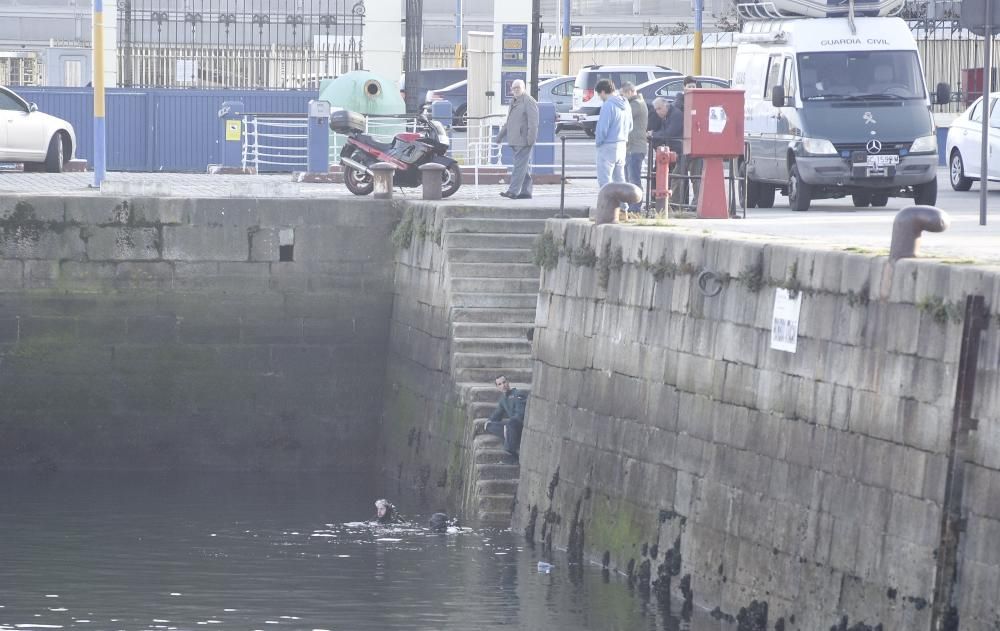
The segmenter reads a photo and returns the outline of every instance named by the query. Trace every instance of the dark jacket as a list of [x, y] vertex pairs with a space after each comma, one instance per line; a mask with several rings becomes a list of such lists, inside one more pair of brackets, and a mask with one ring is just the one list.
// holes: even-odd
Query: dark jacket
[[519, 423], [523, 423], [528, 394], [520, 391], [515, 388], [511, 388], [499, 401], [496, 409], [490, 417], [490, 422], [500, 422], [505, 419]]
[[684, 130], [683, 119], [683, 112], [675, 103], [670, 106], [666, 119], [659, 119], [658, 115], [653, 116], [659, 120], [659, 124], [652, 134], [651, 139], [654, 146], [661, 146], [666, 145], [673, 151], [677, 153], [681, 153], [683, 145], [683, 134]]

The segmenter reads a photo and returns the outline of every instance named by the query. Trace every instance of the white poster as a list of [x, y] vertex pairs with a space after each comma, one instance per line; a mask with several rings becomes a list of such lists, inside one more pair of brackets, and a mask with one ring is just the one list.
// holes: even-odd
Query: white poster
[[718, 134], [722, 133], [726, 125], [727, 119], [725, 109], [720, 106], [713, 106], [709, 108], [709, 114], [708, 129], [709, 133], [713, 133]]
[[773, 314], [770, 345], [772, 349], [793, 353], [796, 353], [798, 324], [801, 306], [802, 292], [796, 292], [795, 299], [791, 298], [788, 290], [778, 287], [775, 291], [775, 298]]

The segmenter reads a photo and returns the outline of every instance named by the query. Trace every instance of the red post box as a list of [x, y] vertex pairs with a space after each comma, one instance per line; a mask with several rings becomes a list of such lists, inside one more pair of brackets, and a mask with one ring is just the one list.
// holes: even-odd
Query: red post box
[[729, 214], [723, 170], [723, 160], [744, 155], [744, 90], [721, 88], [690, 88], [685, 91], [684, 104], [684, 137], [683, 146], [685, 155], [705, 159], [697, 208], [699, 218], [728, 218]]

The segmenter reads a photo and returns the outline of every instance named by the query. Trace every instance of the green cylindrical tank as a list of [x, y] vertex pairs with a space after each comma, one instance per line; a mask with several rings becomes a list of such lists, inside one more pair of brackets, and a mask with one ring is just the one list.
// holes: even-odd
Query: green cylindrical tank
[[[381, 118], [386, 115], [401, 115], [406, 111], [405, 104], [396, 82], [364, 70], [357, 70], [345, 74], [335, 79], [321, 82], [319, 99], [328, 101], [333, 108], [341, 108], [368, 115], [378, 115], [369, 118], [369, 133], [384, 141], [389, 141], [397, 133], [405, 131], [405, 118]], [[336, 163], [344, 141], [343, 136], [331, 132], [331, 163]]]

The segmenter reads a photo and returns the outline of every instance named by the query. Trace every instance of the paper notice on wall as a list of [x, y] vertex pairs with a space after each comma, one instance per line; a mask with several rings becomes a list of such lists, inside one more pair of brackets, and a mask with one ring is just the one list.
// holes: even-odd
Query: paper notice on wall
[[709, 108], [709, 114], [708, 129], [709, 133], [721, 134], [726, 126], [726, 113], [724, 108], [720, 106], [713, 106]]
[[793, 353], [796, 353], [798, 327], [802, 296], [802, 292], [796, 292], [793, 299], [787, 289], [777, 288], [775, 292], [775, 298], [773, 314], [770, 345], [772, 349]]

